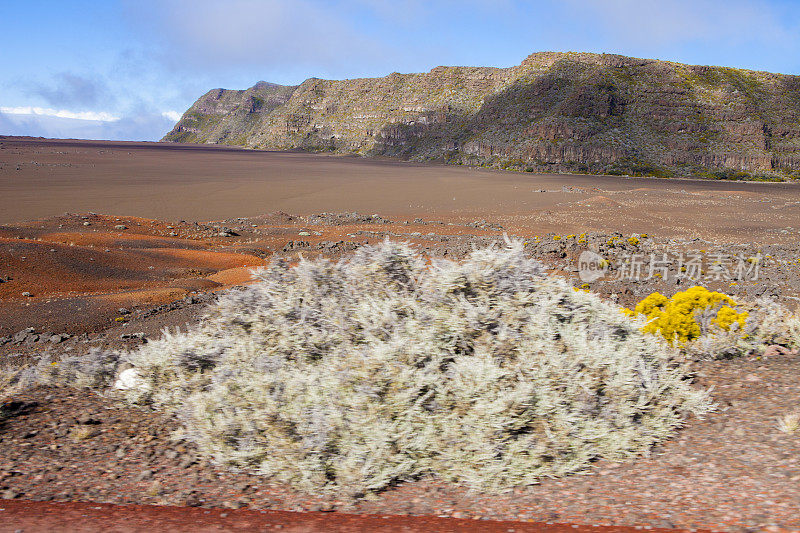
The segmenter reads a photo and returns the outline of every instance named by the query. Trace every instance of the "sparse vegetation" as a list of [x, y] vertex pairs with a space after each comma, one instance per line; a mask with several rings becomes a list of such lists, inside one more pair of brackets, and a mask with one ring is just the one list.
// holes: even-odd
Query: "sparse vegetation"
[[649, 162], [631, 157], [626, 158], [622, 158], [614, 162], [607, 168], [606, 173], [610, 175], [650, 176], [665, 178], [672, 177], [673, 173], [666, 169], [660, 167]]

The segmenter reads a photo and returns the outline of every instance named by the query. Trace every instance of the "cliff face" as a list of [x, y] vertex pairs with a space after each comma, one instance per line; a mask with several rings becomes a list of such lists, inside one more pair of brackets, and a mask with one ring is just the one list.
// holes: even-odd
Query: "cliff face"
[[791, 174], [800, 173], [800, 77], [717, 67], [693, 66], [660, 61], [584, 53], [536, 53], [512, 68], [438, 67], [424, 74], [392, 74], [387, 77], [338, 81], [310, 79], [293, 88], [261, 82], [244, 91], [215, 89], [198, 99], [163, 141], [221, 143], [264, 149], [305, 149], [498, 166], [539, 171], [570, 171], [665, 175], [707, 173], [728, 177], [765, 174]]

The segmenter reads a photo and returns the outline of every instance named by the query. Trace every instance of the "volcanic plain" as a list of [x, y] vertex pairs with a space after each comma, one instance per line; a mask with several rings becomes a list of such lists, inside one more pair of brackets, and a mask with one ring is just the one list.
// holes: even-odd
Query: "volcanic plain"
[[[800, 183], [767, 183], [523, 173], [293, 152], [265, 152], [217, 146], [0, 137], [0, 364], [18, 363], [44, 354], [79, 353], [94, 348], [132, 348], [158, 335], [164, 327], [184, 327], [198, 320], [217, 292], [251, 282], [251, 271], [275, 257], [339, 257], [361, 246], [388, 238], [413, 242], [432, 256], [460, 258], [473, 247], [502, 243], [504, 235], [524, 239], [528, 251], [553, 271], [626, 306], [656, 290], [668, 295], [687, 287], [673, 264], [660, 276], [635, 279], [619, 275], [582, 284], [576, 266], [580, 252], [590, 247], [616, 265], [637, 254], [700, 254], [704, 266], [723, 256], [758, 259], [760, 270], [746, 279], [710, 278], [701, 284], [749, 301], [766, 295], [796, 309], [800, 290]], [[493, 499], [426, 480], [387, 491], [379, 501], [348, 502], [310, 499], [282, 487], [259, 486], [255, 476], [230, 473], [196, 456], [186, 442], [174, 451], [168, 419], [111, 404], [95, 395], [66, 396], [54, 389], [36, 389], [19, 398], [15, 416], [1, 423], [0, 499], [136, 503], [306, 511], [315, 510], [674, 528], [704, 528], [733, 531], [799, 529], [798, 439], [775, 430], [774, 420], [798, 402], [799, 355], [780, 352], [760, 360], [707, 362], [696, 367], [697, 383], [717, 386], [723, 410], [707, 420], [691, 420], [681, 436], [628, 466], [600, 464], [590, 475], [550, 481]], [[69, 437], [80, 426], [88, 427], [85, 440]]]

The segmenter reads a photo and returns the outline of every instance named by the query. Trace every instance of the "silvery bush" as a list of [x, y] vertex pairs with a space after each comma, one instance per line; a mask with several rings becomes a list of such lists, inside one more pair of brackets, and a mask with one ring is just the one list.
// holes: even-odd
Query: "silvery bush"
[[800, 348], [800, 318], [785, 307], [767, 298], [760, 298], [754, 302], [739, 306], [749, 313], [743, 328], [732, 327], [727, 331], [714, 324], [716, 309], [712, 308], [696, 314], [695, 319], [700, 327], [701, 336], [683, 346], [682, 350], [686, 357], [696, 360], [725, 359], [750, 355], [762, 355], [770, 345], [776, 345], [795, 350]]
[[[463, 262], [425, 259], [411, 245], [388, 242], [363, 248], [337, 263], [326, 260], [302, 261], [295, 268], [279, 261], [256, 273], [259, 283], [224, 295], [201, 324], [185, 332], [170, 333], [123, 356], [129, 367], [120, 385], [129, 400], [177, 413], [187, 437], [222, 464], [263, 474], [311, 493], [368, 494], [400, 481], [430, 474], [480, 490], [495, 491], [581, 470], [597, 457], [620, 461], [644, 452], [680, 427], [687, 414], [702, 415], [712, 409], [707, 392], [691, 388], [685, 367], [675, 362], [677, 353], [658, 337], [640, 332], [643, 322], [624, 317], [619, 308], [543, 272], [540, 264], [524, 256], [521, 242], [510, 242], [502, 249], [475, 250]], [[108, 368], [100, 357], [97, 368]]]

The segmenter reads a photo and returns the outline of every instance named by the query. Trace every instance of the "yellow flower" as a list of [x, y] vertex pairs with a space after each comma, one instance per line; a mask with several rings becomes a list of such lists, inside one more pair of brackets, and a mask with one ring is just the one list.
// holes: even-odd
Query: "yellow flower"
[[739, 327], [743, 327], [748, 316], [747, 312], [738, 312], [734, 309], [737, 305], [733, 299], [726, 295], [718, 292], [713, 292], [701, 286], [696, 286], [681, 292], [677, 293], [670, 299], [657, 292], [650, 295], [637, 304], [632, 313], [645, 315], [649, 320], [642, 330], [654, 334], [660, 334], [671, 344], [683, 344], [700, 336], [700, 326], [695, 319], [695, 312], [718, 307], [716, 317], [712, 322], [727, 332], [734, 323], [738, 323]]

